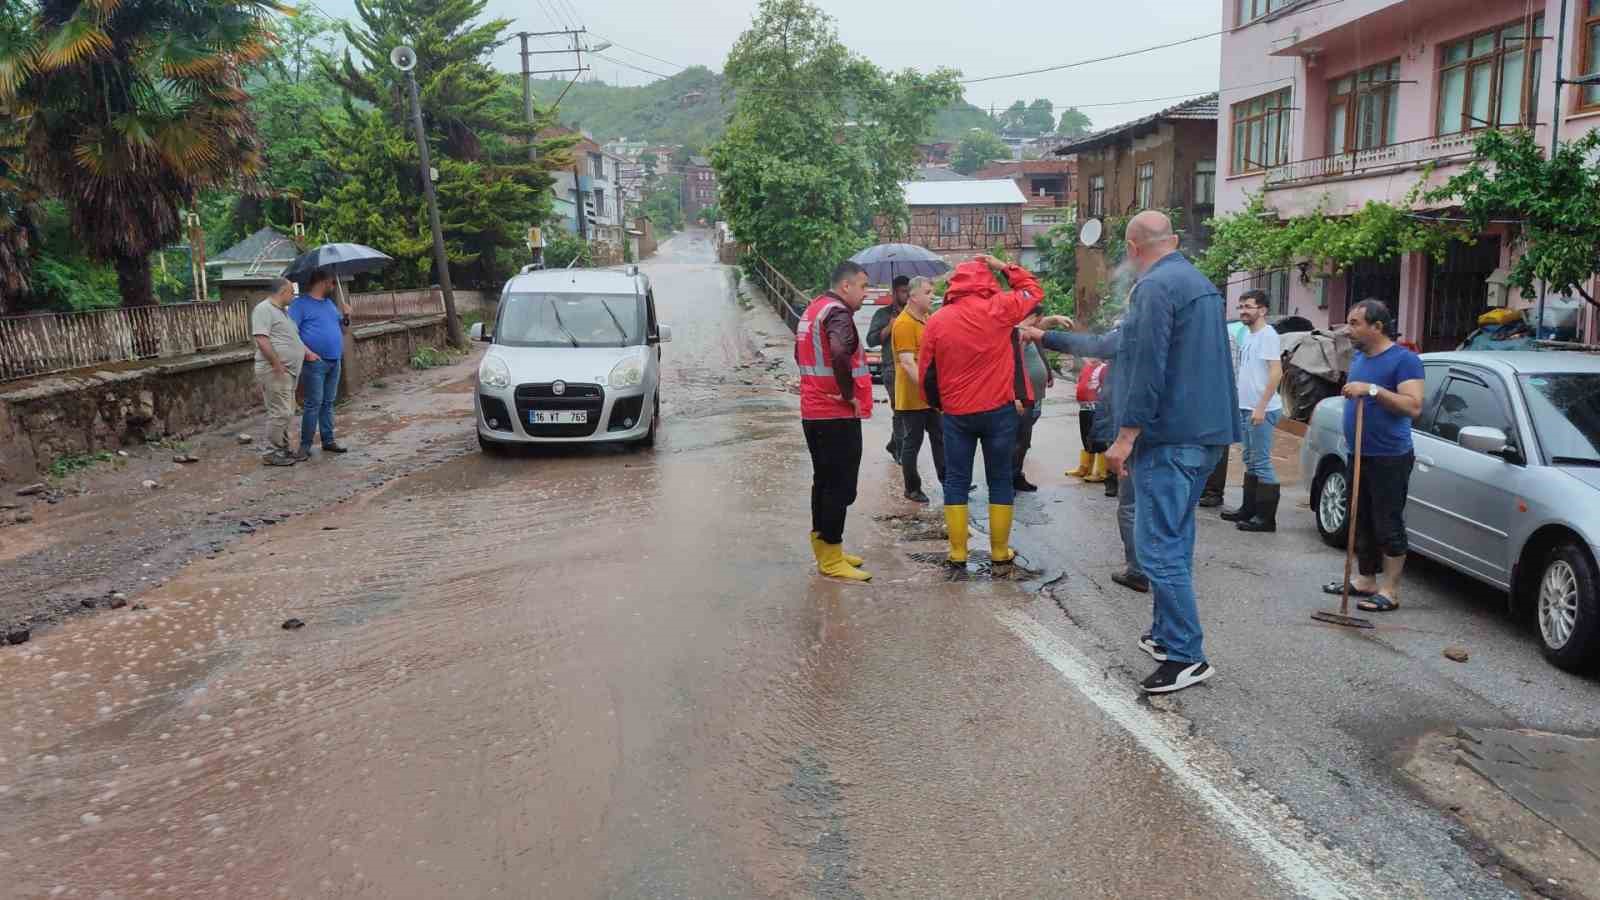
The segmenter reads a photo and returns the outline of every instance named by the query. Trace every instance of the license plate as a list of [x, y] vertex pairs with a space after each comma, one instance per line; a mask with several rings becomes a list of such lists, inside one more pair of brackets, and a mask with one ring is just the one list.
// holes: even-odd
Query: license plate
[[542, 411], [534, 410], [529, 412], [530, 425], [582, 425], [588, 423], [587, 410], [567, 411]]

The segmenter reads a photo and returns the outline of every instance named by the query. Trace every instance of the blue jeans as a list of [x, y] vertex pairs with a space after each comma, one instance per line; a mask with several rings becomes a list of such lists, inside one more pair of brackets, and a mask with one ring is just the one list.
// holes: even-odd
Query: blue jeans
[[321, 439], [324, 446], [335, 442], [333, 413], [338, 391], [341, 369], [341, 360], [320, 359], [315, 361], [305, 361], [300, 381], [305, 386], [305, 403], [301, 422], [300, 445], [304, 451], [311, 447], [313, 438], [320, 427]]
[[1142, 576], [1143, 572], [1137, 555], [1136, 514], [1138, 493], [1136, 479], [1130, 477], [1119, 480], [1117, 519], [1119, 531], [1124, 550], [1126, 573], [1131, 576]]
[[965, 415], [942, 415], [946, 461], [943, 485], [945, 506], [967, 506], [972, 483], [972, 472], [975, 452], [981, 443], [990, 504], [1012, 505], [1014, 501], [1013, 467], [1018, 419], [1015, 409], [1010, 403], [988, 412]]
[[1196, 445], [1146, 445], [1138, 444], [1131, 465], [1138, 495], [1135, 518], [1137, 554], [1153, 591], [1152, 637], [1165, 648], [1170, 661], [1189, 663], [1204, 661], [1203, 640], [1193, 583], [1193, 558], [1196, 535], [1196, 509], [1207, 479], [1225, 448]]
[[1277, 485], [1278, 481], [1272, 459], [1272, 449], [1275, 427], [1282, 415], [1281, 411], [1269, 411], [1259, 426], [1251, 423], [1252, 410], [1240, 409], [1240, 419], [1243, 436], [1243, 457], [1247, 474], [1255, 476], [1260, 484]]

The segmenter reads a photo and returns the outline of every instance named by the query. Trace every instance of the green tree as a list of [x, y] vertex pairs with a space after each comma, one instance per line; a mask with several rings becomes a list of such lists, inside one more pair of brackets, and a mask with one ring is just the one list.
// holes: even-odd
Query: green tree
[[1048, 99], [1037, 99], [1030, 103], [1022, 119], [1021, 131], [1026, 134], [1033, 135], [1039, 135], [1049, 133], [1054, 130], [1056, 123], [1053, 104]]
[[123, 305], [153, 305], [150, 255], [180, 236], [180, 210], [192, 207], [201, 191], [250, 182], [264, 163], [243, 85], [243, 70], [267, 57], [272, 36], [270, 15], [288, 9], [274, 0], [210, 0], [206, 2], [114, 2], [110, 0], [54, 0], [43, 4], [27, 3], [32, 21], [19, 37], [0, 48], [0, 104], [16, 118], [26, 141], [27, 170], [42, 188], [64, 199], [74, 236], [96, 258], [114, 264]]
[[1578, 140], [1561, 143], [1548, 159], [1529, 130], [1486, 131], [1476, 140], [1474, 160], [1467, 169], [1427, 195], [1428, 200], [1457, 202], [1472, 231], [1481, 232], [1494, 220], [1512, 219], [1518, 221], [1517, 256], [1509, 278], [1525, 298], [1534, 298], [1541, 281], [1551, 292], [1569, 297], [1575, 292], [1592, 305], [1600, 305], [1585, 287], [1600, 269], [1600, 146], [1600, 131], [1593, 130]]
[[1009, 146], [997, 136], [990, 132], [974, 131], [964, 135], [951, 156], [951, 168], [958, 173], [970, 175], [994, 160], [1011, 159], [1011, 152]]
[[563, 227], [557, 226], [547, 231], [546, 244], [543, 255], [546, 267], [554, 269], [572, 267], [579, 268], [592, 267], [593, 261], [591, 245]]
[[491, 52], [504, 42], [509, 20], [481, 18], [487, 0], [355, 0], [358, 20], [342, 28], [348, 48], [340, 61], [321, 65], [324, 75], [344, 92], [344, 124], [332, 127], [337, 152], [320, 154], [321, 161], [335, 169], [338, 184], [324, 191], [314, 204], [323, 234], [342, 240], [361, 240], [360, 235], [401, 262], [385, 279], [433, 274], [426, 228], [404, 75], [388, 62], [391, 51], [404, 43], [413, 47], [425, 129], [439, 176], [437, 191], [453, 280], [464, 288], [495, 289], [509, 274], [509, 264], [521, 251], [528, 226], [548, 220], [552, 208], [550, 171], [570, 167], [573, 137], [538, 142], [538, 161], [529, 162], [525, 143], [556, 120], [548, 108], [537, 109], [532, 126], [522, 122], [520, 91], [488, 64]]
[[732, 120], [711, 155], [720, 186], [722, 215], [736, 233], [800, 286], [821, 286], [830, 267], [871, 242], [875, 219], [902, 224], [906, 217], [902, 187], [919, 159], [917, 144], [926, 139], [935, 115], [959, 96], [955, 73], [944, 69], [927, 76], [909, 70], [888, 75], [848, 50], [839, 39], [831, 19], [806, 0], [763, 0], [753, 25], [734, 44], [723, 74], [736, 99]]
[[998, 118], [1001, 130], [1011, 132], [1022, 131], [1028, 112], [1028, 106], [1026, 102], [1019, 99], [1001, 113]]
[[643, 214], [651, 220], [657, 230], [659, 236], [663, 238], [675, 231], [682, 229], [685, 223], [681, 202], [683, 176], [663, 176], [651, 180], [645, 188], [642, 206]]
[[1088, 135], [1092, 128], [1092, 122], [1090, 118], [1075, 107], [1070, 107], [1062, 112], [1059, 123], [1056, 128], [1056, 134], [1068, 137], [1082, 137]]

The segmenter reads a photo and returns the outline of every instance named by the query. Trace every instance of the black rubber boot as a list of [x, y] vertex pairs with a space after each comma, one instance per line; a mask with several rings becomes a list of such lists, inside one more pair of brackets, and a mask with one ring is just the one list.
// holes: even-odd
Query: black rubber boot
[[1235, 509], [1222, 511], [1221, 517], [1224, 521], [1237, 522], [1249, 521], [1256, 513], [1259, 482], [1255, 476], [1246, 474], [1244, 478], [1241, 506]]
[[1239, 522], [1236, 527], [1242, 531], [1267, 533], [1276, 532], [1276, 514], [1279, 504], [1281, 487], [1277, 484], [1258, 484], [1257, 489], [1255, 514], [1248, 520]]

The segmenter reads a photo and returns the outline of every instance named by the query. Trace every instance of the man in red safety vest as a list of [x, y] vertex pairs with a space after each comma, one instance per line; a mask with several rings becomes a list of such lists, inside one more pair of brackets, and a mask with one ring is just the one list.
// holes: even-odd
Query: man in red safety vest
[[843, 552], [843, 534], [848, 507], [855, 501], [862, 450], [862, 420], [870, 417], [873, 403], [871, 377], [852, 314], [863, 305], [868, 281], [864, 268], [847, 260], [834, 268], [830, 290], [813, 300], [796, 326], [795, 357], [799, 368], [802, 425], [813, 466], [811, 543], [819, 569], [825, 575], [855, 581], [870, 581], [870, 574], [860, 569], [862, 558]]

